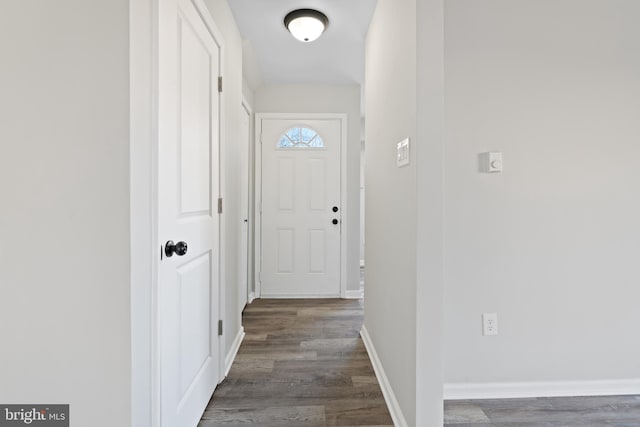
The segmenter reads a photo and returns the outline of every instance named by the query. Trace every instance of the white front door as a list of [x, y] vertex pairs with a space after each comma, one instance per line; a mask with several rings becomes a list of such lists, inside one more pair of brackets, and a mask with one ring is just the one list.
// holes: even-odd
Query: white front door
[[[190, 0], [159, 0], [158, 110], [159, 115], [158, 188], [158, 236], [163, 245], [162, 252], [168, 249], [165, 243], [170, 240], [176, 244], [174, 254], [163, 253], [158, 272], [158, 305], [160, 360], [160, 426], [165, 427], [196, 427], [219, 379], [219, 340], [216, 327], [219, 317], [219, 222], [216, 203], [219, 187], [219, 100], [218, 85], [220, 48]], [[179, 242], [185, 242], [187, 246], [185, 253]]]
[[340, 280], [341, 252], [341, 151], [342, 121], [338, 119], [295, 120], [263, 118], [261, 122], [262, 164], [261, 275], [261, 297], [339, 297], [341, 292]]

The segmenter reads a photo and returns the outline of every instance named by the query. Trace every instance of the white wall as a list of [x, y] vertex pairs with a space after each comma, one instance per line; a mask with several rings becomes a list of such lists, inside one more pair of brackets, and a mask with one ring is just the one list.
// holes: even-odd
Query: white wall
[[[444, 375], [448, 388], [499, 382], [572, 381], [614, 381], [640, 379], [640, 344], [629, 338], [630, 326], [640, 323], [640, 313], [635, 309], [640, 275], [634, 256], [640, 252], [639, 198], [637, 194], [640, 123], [640, 51], [637, 24], [640, 5], [631, 1], [449, 1], [411, 1], [398, 2], [380, 1], [368, 34], [366, 86], [367, 146], [366, 303], [365, 323], [408, 425], [440, 425], [439, 366], [446, 360]], [[406, 136], [414, 136], [415, 172], [394, 168], [393, 143]], [[478, 174], [478, 153], [492, 149], [505, 153], [505, 173], [494, 175]], [[500, 317], [500, 336], [481, 338], [480, 314], [497, 311]], [[444, 308], [446, 354], [442, 358], [442, 312]], [[444, 307], [440, 306], [443, 295], [443, 274], [447, 292]]]
[[[378, 5], [367, 36], [365, 97], [366, 105], [366, 210], [365, 327], [398, 404], [398, 425], [427, 427], [441, 426], [443, 422], [442, 406], [443, 324], [443, 125], [444, 77], [443, 72], [444, 24], [442, 0], [414, 1], [382, 1]], [[396, 143], [408, 137], [410, 141], [410, 165], [400, 168], [396, 166]]]
[[[640, 340], [634, 338], [640, 321], [640, 271], [637, 258], [640, 253], [640, 143], [640, 2], [629, 0], [556, 0], [534, 1], [488, 0], [480, 1], [452, 0], [446, 1], [446, 333], [446, 383], [466, 383], [640, 379]], [[504, 152], [504, 172], [500, 174], [478, 174], [477, 154], [489, 150]], [[480, 318], [482, 312], [498, 312], [499, 336], [482, 338]]]
[[416, 302], [417, 307], [416, 322], [416, 426], [441, 426], [443, 422], [442, 394], [444, 357], [444, 326], [443, 311], [444, 289], [444, 151], [445, 144], [444, 129], [445, 80], [444, 71], [444, 8], [445, 0], [417, 0], [416, 14], [417, 26], [417, 142], [415, 152], [417, 164], [417, 191], [418, 195], [417, 212], [417, 273]]
[[[251, 86], [246, 79], [243, 79], [243, 93], [242, 93], [245, 100], [252, 109], [253, 109], [254, 101], [254, 90]], [[244, 69], [244, 64], [243, 67]]]
[[239, 304], [238, 279], [238, 247], [240, 239], [243, 216], [240, 212], [239, 188], [240, 178], [238, 147], [241, 142], [239, 138], [242, 121], [241, 111], [243, 88], [242, 65], [242, 41], [233, 16], [226, 0], [204, 0], [224, 40], [223, 63], [223, 114], [225, 138], [222, 142], [223, 176], [224, 188], [222, 189], [224, 201], [223, 227], [225, 235], [224, 258], [225, 280], [225, 302], [224, 333], [227, 353], [231, 350], [231, 346], [241, 327], [241, 313], [238, 309]]
[[242, 42], [242, 55], [243, 75], [245, 86], [245, 96], [251, 96], [250, 102], [253, 104], [253, 91], [262, 86], [263, 82], [261, 69], [259, 65], [256, 53], [250, 41], [245, 38]]
[[396, 167], [396, 142], [408, 137], [415, 146], [416, 138], [416, 48], [415, 1], [382, 1], [378, 2], [367, 36], [365, 62], [365, 124], [366, 144], [365, 157], [366, 205], [365, 242], [366, 263], [365, 274], [365, 324], [408, 425], [415, 426], [416, 354], [416, 230], [417, 225], [416, 206], [416, 161], [403, 168]]
[[0, 334], [3, 343], [0, 355], [0, 402], [5, 403], [70, 403], [72, 426], [129, 426], [131, 409], [130, 374], [129, 256], [129, 91], [128, 1], [64, 0], [53, 2], [27, 0], [0, 4], [2, 66], [0, 70], [0, 245]]
[[347, 161], [347, 219], [348, 223], [347, 248], [347, 290], [357, 291], [359, 287], [359, 178], [360, 148], [360, 86], [356, 85], [333, 86], [327, 85], [274, 85], [260, 87], [255, 93], [255, 113], [346, 113], [348, 122]]

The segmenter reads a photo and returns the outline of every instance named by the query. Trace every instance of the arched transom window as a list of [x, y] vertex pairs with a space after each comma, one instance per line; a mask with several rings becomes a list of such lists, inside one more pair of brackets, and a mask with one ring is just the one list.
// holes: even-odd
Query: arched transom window
[[288, 130], [283, 134], [278, 143], [278, 148], [321, 148], [325, 148], [324, 142], [317, 132], [309, 128], [303, 127], [295, 127]]

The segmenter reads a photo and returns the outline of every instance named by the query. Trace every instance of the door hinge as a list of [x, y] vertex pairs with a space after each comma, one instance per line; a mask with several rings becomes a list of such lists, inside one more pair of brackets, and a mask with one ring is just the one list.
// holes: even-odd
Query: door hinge
[[218, 91], [220, 94], [223, 90], [222, 76], [219, 76], [218, 79]]
[[218, 198], [218, 213], [221, 214], [223, 213], [223, 200], [222, 198]]
[[218, 323], [218, 335], [221, 336], [223, 335], [223, 320], [219, 320]]

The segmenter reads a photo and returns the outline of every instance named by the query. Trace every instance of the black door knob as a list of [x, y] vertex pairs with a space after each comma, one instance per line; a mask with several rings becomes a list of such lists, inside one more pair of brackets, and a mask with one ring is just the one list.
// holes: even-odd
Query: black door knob
[[332, 219], [332, 224], [337, 225], [339, 221], [337, 220], [339, 219]]
[[333, 206], [332, 211], [334, 212], [338, 212], [339, 208], [337, 206]]
[[174, 253], [178, 256], [182, 256], [186, 254], [188, 249], [187, 243], [183, 241], [179, 241], [178, 243], [174, 243], [174, 242], [170, 240], [166, 242], [164, 252], [167, 257], [172, 257]]

